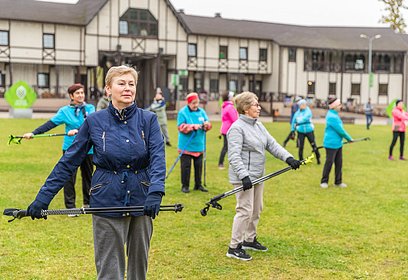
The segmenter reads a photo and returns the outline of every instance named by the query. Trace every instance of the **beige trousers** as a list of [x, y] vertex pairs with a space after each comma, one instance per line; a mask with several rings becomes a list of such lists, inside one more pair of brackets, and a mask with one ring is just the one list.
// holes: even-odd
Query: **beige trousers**
[[[236, 214], [234, 218], [232, 229], [232, 236], [230, 244], [230, 248], [235, 248], [244, 241], [252, 242], [256, 236], [256, 230], [260, 217], [261, 212], [263, 208], [263, 195], [264, 183], [259, 183], [249, 190], [236, 193], [236, 198], [237, 202], [236, 207]], [[233, 184], [234, 188], [241, 186], [241, 184]]]

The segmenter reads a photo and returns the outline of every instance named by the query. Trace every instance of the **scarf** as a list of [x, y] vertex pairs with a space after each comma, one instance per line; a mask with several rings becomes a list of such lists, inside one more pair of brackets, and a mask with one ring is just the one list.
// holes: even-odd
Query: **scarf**
[[71, 100], [70, 107], [73, 108], [75, 111], [75, 116], [78, 117], [79, 117], [80, 113], [82, 112], [84, 119], [87, 117], [88, 113], [85, 108], [86, 106], [86, 102], [84, 102], [81, 104], [74, 104]]

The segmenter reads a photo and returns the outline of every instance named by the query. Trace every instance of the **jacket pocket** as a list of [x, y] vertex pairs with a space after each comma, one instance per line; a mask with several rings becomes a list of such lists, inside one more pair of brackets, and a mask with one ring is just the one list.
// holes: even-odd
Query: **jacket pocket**
[[146, 187], [150, 187], [151, 183], [149, 181], [145, 181], [143, 179], [140, 183]]
[[89, 195], [95, 194], [101, 190], [101, 189], [110, 184], [110, 182], [105, 182], [107, 183], [99, 183], [91, 187], [90, 192], [89, 190]]

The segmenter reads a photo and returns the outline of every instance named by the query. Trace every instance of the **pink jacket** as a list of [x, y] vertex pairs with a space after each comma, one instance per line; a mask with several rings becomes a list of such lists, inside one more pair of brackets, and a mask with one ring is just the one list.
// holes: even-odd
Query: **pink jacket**
[[222, 117], [222, 121], [221, 130], [220, 129], [221, 134], [226, 135], [228, 131], [231, 126], [238, 118], [238, 113], [234, 106], [233, 102], [231, 101], [224, 101], [222, 105], [222, 109], [221, 113]]
[[392, 130], [394, 131], [405, 132], [406, 130], [406, 126], [405, 121], [408, 120], [408, 113], [403, 111], [404, 110], [397, 108], [399, 107], [395, 107], [392, 112], [393, 120]]

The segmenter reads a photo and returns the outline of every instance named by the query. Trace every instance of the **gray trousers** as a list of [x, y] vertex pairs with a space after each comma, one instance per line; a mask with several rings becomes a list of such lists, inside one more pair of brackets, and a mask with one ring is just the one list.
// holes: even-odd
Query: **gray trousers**
[[165, 141], [165, 143], [170, 143], [170, 140], [168, 132], [167, 124], [161, 124], [160, 127], [160, 129]]
[[[263, 209], [263, 194], [264, 184], [260, 183], [249, 190], [236, 193], [236, 214], [234, 218], [232, 229], [232, 236], [229, 248], [235, 248], [244, 241], [253, 242], [256, 235], [256, 231], [262, 209]], [[242, 185], [240, 184], [234, 185], [234, 189]]]
[[[148, 254], [153, 228], [151, 217], [146, 216], [115, 218], [109, 218], [93, 215], [92, 219], [93, 223], [94, 247], [95, 259], [97, 274], [97, 279], [102, 280], [121, 279], [125, 279], [126, 257], [128, 257], [127, 275], [126, 280], [145, 280], [148, 266]], [[125, 252], [125, 244], [126, 246], [126, 255]]]

